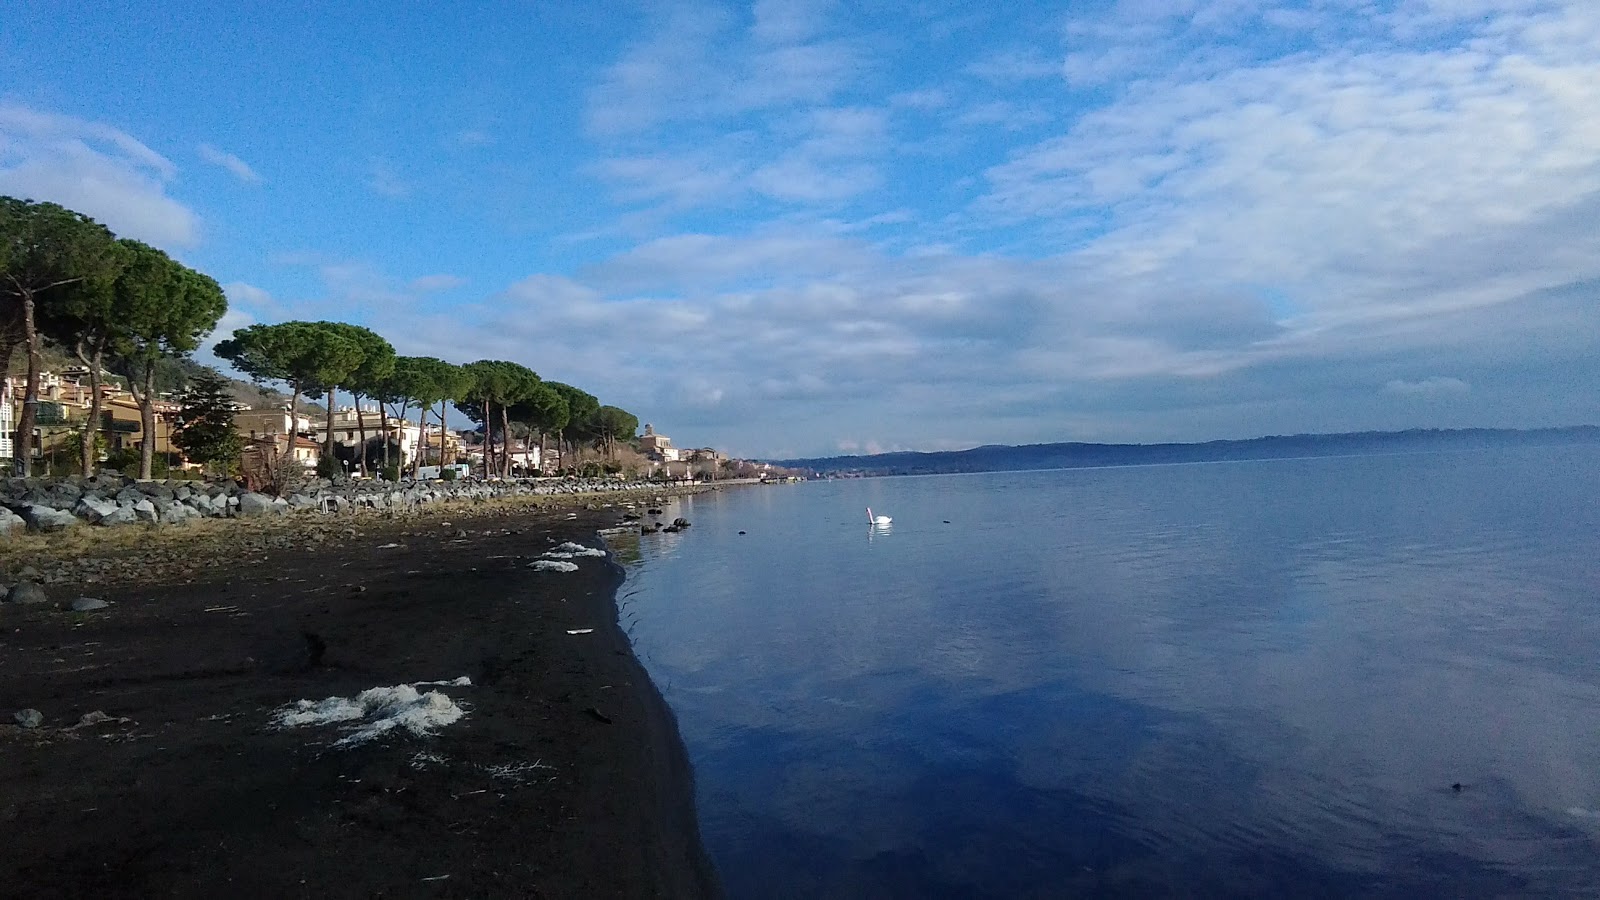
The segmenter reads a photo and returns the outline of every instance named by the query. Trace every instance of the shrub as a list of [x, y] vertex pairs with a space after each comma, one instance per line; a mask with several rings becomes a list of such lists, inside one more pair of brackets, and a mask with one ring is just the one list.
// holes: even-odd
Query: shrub
[[334, 478], [343, 474], [343, 468], [339, 461], [332, 457], [324, 456], [318, 460], [316, 467], [316, 472], [319, 477], [329, 479]]
[[440, 476], [443, 481], [453, 481], [457, 479], [457, 470], [453, 468], [443, 468], [441, 471]]
[[400, 479], [400, 467], [397, 465], [391, 465], [382, 469], [381, 476], [384, 480], [397, 483]]

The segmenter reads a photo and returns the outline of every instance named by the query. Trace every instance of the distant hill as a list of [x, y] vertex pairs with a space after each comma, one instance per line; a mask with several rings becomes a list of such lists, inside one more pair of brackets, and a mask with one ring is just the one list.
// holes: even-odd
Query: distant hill
[[1293, 435], [1194, 443], [1136, 444], [1055, 443], [1015, 446], [990, 445], [963, 451], [913, 452], [772, 461], [778, 465], [820, 473], [869, 476], [1003, 471], [1357, 455], [1407, 452], [1600, 443], [1600, 426], [1577, 426], [1531, 430], [1465, 429], [1454, 430], [1416, 429], [1404, 431]]

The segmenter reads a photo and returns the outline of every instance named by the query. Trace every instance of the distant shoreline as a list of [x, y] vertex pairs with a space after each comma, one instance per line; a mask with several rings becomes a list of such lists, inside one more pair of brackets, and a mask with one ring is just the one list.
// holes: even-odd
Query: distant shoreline
[[809, 470], [820, 475], [873, 476], [1098, 468], [1191, 463], [1314, 458], [1545, 446], [1600, 445], [1600, 425], [1525, 430], [1483, 429], [1420, 430], [1279, 436], [1197, 443], [1130, 444], [1062, 443], [1008, 446], [989, 445], [962, 451], [900, 452], [873, 455], [781, 460], [778, 465]]

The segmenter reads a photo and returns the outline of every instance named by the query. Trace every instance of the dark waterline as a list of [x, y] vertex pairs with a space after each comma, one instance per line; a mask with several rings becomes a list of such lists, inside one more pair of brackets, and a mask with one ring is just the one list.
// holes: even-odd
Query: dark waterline
[[[687, 498], [665, 513], [695, 522], [689, 531], [614, 545], [630, 570], [622, 606], [639, 654], [675, 710], [697, 774], [703, 836], [732, 896], [1413, 895], [1588, 894], [1600, 880], [1600, 685], [1599, 450], [1572, 448], [864, 480], [754, 489]], [[866, 505], [896, 519], [887, 531], [867, 526]]]

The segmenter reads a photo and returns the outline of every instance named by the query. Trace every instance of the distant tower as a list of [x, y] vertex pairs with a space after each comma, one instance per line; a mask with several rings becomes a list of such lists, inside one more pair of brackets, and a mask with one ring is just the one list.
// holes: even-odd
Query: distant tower
[[646, 436], [654, 434], [652, 425], [646, 422], [644, 433]]

